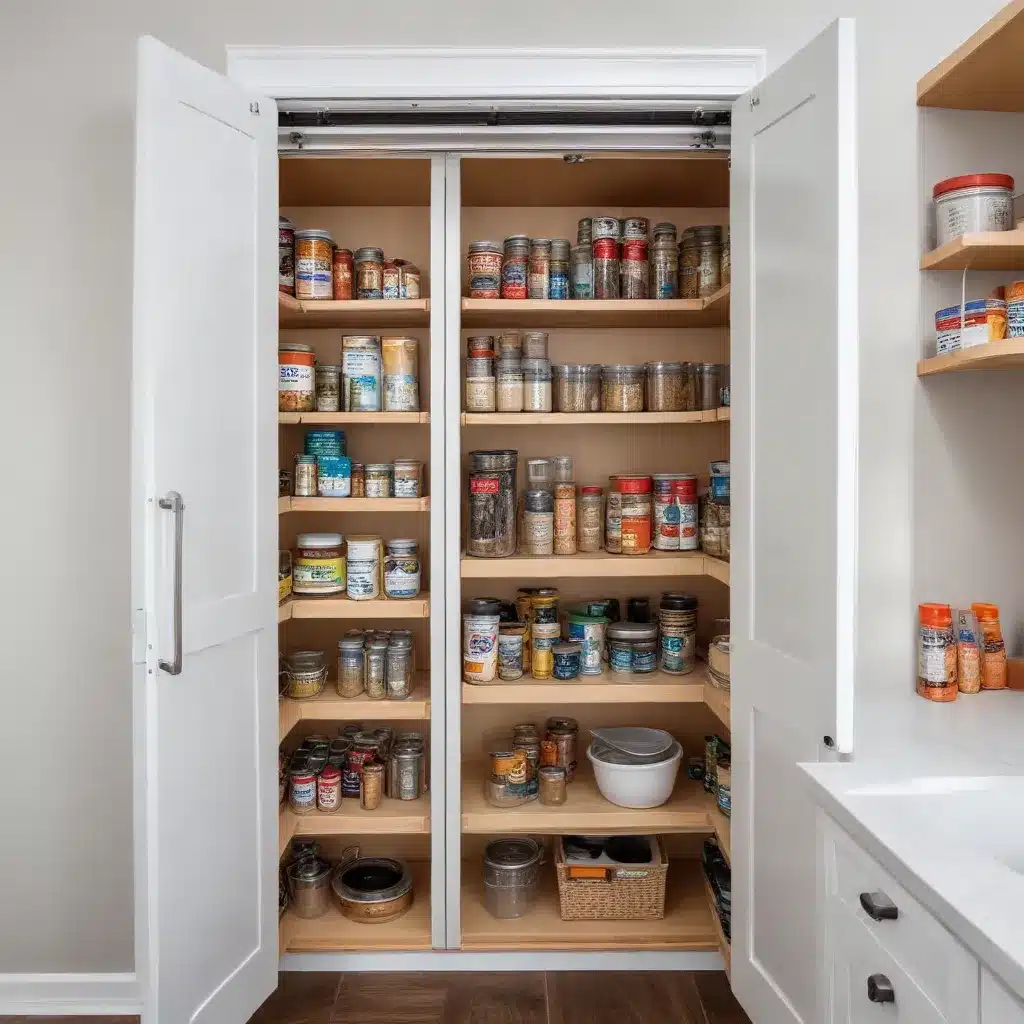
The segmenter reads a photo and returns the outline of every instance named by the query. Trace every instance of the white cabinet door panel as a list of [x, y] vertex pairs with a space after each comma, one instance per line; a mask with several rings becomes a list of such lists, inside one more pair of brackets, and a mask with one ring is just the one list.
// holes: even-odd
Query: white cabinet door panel
[[980, 1016], [981, 1024], [1024, 1024], [1024, 1003], [1014, 995], [993, 975], [986, 969], [982, 967], [980, 985], [981, 990], [980, 1005], [981, 1009]]

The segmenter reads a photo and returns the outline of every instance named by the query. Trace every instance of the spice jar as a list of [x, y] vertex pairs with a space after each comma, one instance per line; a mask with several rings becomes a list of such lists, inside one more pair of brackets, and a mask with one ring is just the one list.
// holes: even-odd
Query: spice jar
[[523, 358], [522, 363], [523, 370], [524, 410], [528, 412], [552, 412], [552, 376], [549, 362], [545, 359]]
[[657, 666], [657, 650], [658, 628], [656, 624], [624, 621], [609, 625], [606, 632], [609, 649], [609, 664], [612, 671], [645, 674], [653, 673]]
[[498, 360], [496, 369], [495, 404], [496, 412], [522, 412], [524, 405], [524, 380], [520, 359], [512, 361]]
[[340, 810], [342, 801], [341, 784], [341, 771], [336, 767], [329, 764], [322, 769], [317, 779], [317, 809], [324, 813], [333, 813]]
[[482, 557], [502, 557], [514, 554], [516, 547], [516, 471], [518, 452], [514, 450], [470, 452], [469, 495], [469, 525], [467, 535], [467, 554]]
[[660, 641], [660, 657], [662, 670], [671, 674], [687, 674], [695, 670], [696, 662], [696, 644], [698, 600], [695, 596], [673, 592], [667, 592], [662, 595], [659, 609]]
[[305, 815], [314, 812], [316, 808], [316, 775], [305, 765], [300, 763], [289, 769], [289, 806], [293, 813], [300, 815]]
[[601, 412], [642, 412], [644, 407], [644, 365], [610, 364], [602, 367]]
[[297, 454], [295, 458], [294, 479], [294, 495], [300, 497], [315, 497], [318, 493], [318, 468], [317, 457], [313, 455]]
[[599, 412], [601, 408], [601, 380], [602, 368], [600, 364], [553, 364], [551, 368], [553, 381], [553, 407], [556, 412]]
[[526, 360], [548, 360], [548, 333], [539, 331], [524, 332], [521, 338], [521, 357]]
[[549, 296], [552, 243], [550, 239], [542, 238], [533, 238], [530, 245], [528, 272], [528, 299], [547, 299]]
[[351, 496], [359, 498], [365, 497], [365, 465], [353, 462], [351, 468]]
[[315, 404], [317, 412], [340, 412], [342, 369], [340, 365], [328, 364], [315, 364]]
[[295, 248], [295, 295], [297, 299], [304, 300], [332, 299], [333, 295], [332, 264], [333, 252], [333, 241], [329, 231], [317, 229], [296, 230], [294, 234]]
[[382, 249], [374, 247], [364, 247], [356, 250], [354, 256], [354, 264], [357, 298], [361, 300], [378, 300], [383, 298], [383, 288], [384, 256]]
[[658, 550], [696, 550], [698, 546], [698, 508], [697, 477], [692, 474], [656, 474], [653, 478], [653, 547]]
[[645, 365], [646, 399], [646, 407], [648, 411], [659, 412], [684, 411], [686, 387], [683, 364], [679, 362], [650, 362]]
[[353, 287], [354, 269], [353, 254], [351, 250], [344, 248], [335, 248], [333, 255], [332, 277], [333, 281], [333, 299], [338, 300], [353, 300]]
[[391, 464], [367, 464], [364, 473], [364, 493], [367, 498], [388, 498], [393, 497], [393, 476]]
[[919, 616], [917, 694], [934, 701], [948, 702], [957, 699], [956, 648], [952, 632], [952, 616], [950, 606], [942, 604], [919, 604]]
[[378, 809], [382, 803], [385, 765], [375, 762], [371, 762], [363, 765], [360, 775], [360, 808], [369, 811]]
[[522, 338], [519, 331], [515, 330], [502, 332], [497, 341], [496, 355], [499, 360], [518, 361], [523, 356], [522, 343]]
[[679, 285], [679, 255], [674, 228], [671, 235], [656, 236], [651, 252], [650, 263], [650, 297], [657, 299], [674, 299], [678, 297]]
[[648, 295], [649, 273], [648, 248], [646, 237], [623, 240], [620, 267], [620, 293], [622, 299], [646, 299]]
[[620, 280], [617, 238], [605, 237], [595, 237], [592, 248], [593, 254], [593, 290], [594, 298], [599, 300], [618, 299], [620, 290]]
[[571, 245], [568, 239], [553, 239], [551, 245], [550, 271], [548, 293], [549, 299], [570, 299], [570, 285], [569, 262]]
[[[618, 521], [615, 525], [621, 553], [634, 555], [645, 554], [650, 550], [652, 529], [652, 478], [643, 476], [615, 476], [610, 479], [609, 505], [611, 505], [611, 495], [617, 495], [618, 505], [617, 509]], [[607, 524], [610, 533], [612, 525], [610, 520]]]
[[498, 643], [501, 601], [497, 599], [472, 599], [466, 603], [466, 609], [463, 615], [463, 679], [471, 683], [491, 683], [496, 675], [498, 660]]
[[370, 600], [378, 598], [380, 594], [380, 565], [381, 543], [380, 538], [375, 536], [350, 536], [348, 542], [347, 585], [347, 596], [353, 600]]
[[504, 681], [513, 681], [522, 677], [524, 673], [524, 638], [527, 627], [525, 623], [520, 622], [500, 623], [498, 639], [498, 674], [500, 679]]
[[279, 216], [279, 291], [291, 295], [295, 295], [294, 240], [295, 227], [287, 217]]
[[697, 279], [698, 297], [709, 297], [721, 288], [722, 228], [716, 225], [694, 227], [695, 240], [698, 250]]
[[407, 337], [382, 337], [381, 342], [381, 355], [383, 375], [383, 412], [419, 412], [418, 367], [418, 339]]
[[553, 554], [554, 532], [554, 495], [548, 490], [527, 489], [524, 493], [523, 535], [521, 549], [521, 553], [526, 556], [549, 556]]
[[568, 639], [581, 647], [580, 675], [600, 675], [602, 671], [602, 662], [605, 650], [605, 634], [609, 619], [601, 614], [592, 614], [590, 609], [585, 606], [569, 612], [567, 627]]
[[393, 466], [393, 496], [397, 498], [420, 498], [422, 493], [422, 463], [417, 460], [405, 458], [395, 459]]
[[602, 505], [603, 491], [600, 486], [586, 485], [580, 487], [577, 502], [577, 551], [586, 553], [600, 551], [602, 546]]
[[421, 565], [418, 549], [418, 541], [414, 539], [395, 539], [387, 541], [384, 574], [384, 586], [386, 597], [396, 599], [406, 599], [416, 597], [420, 590]]
[[497, 242], [486, 240], [469, 242], [468, 259], [470, 297], [477, 299], [494, 299], [499, 298], [502, 274], [503, 252]]
[[567, 776], [565, 768], [557, 765], [546, 765], [538, 769], [539, 795], [540, 803], [545, 806], [561, 806], [565, 804], [567, 799]]
[[578, 300], [594, 298], [593, 281], [593, 245], [589, 242], [572, 248], [570, 255], [570, 278], [571, 298]]
[[530, 237], [523, 235], [505, 237], [501, 270], [501, 289], [500, 298], [505, 299], [525, 299], [527, 295], [528, 266], [530, 247]]
[[293, 593], [297, 595], [328, 595], [342, 593], [346, 587], [346, 564], [342, 552], [343, 535], [337, 533], [300, 533], [297, 537], [297, 552], [293, 566]]
[[338, 642], [339, 658], [337, 688], [339, 695], [344, 698], [354, 698], [362, 694], [365, 689], [364, 638], [361, 631], [351, 635], [347, 635]]
[[313, 350], [310, 346], [290, 342], [282, 342], [279, 346], [279, 412], [301, 412], [314, 410], [315, 400], [314, 369], [315, 359]]
[[972, 603], [971, 610], [977, 618], [980, 630], [981, 656], [981, 689], [986, 690], [1002, 689], [1006, 687], [1007, 656], [1001, 630], [998, 607], [994, 604], [982, 603]]
[[386, 664], [388, 640], [372, 636], [365, 644], [365, 691], [368, 698], [376, 700], [385, 699], [387, 695], [386, 672]]
[[410, 698], [412, 691], [412, 662], [413, 654], [411, 637], [392, 636], [387, 648], [386, 659], [386, 676], [387, 698], [393, 700], [404, 700]]
[[580, 644], [573, 642], [554, 643], [552, 650], [553, 660], [553, 674], [554, 678], [565, 681], [579, 677], [581, 668], [581, 648]]
[[393, 260], [385, 259], [383, 263], [382, 280], [382, 298], [385, 300], [395, 300], [400, 298], [400, 276], [398, 264]]

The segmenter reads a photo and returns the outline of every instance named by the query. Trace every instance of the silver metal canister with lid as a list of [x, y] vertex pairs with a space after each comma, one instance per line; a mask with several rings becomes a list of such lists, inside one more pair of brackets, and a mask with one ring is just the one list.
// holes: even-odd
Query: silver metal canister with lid
[[538, 842], [528, 837], [493, 840], [485, 849], [483, 861], [484, 906], [496, 919], [512, 919], [521, 917], [529, 911], [538, 888], [543, 849]]

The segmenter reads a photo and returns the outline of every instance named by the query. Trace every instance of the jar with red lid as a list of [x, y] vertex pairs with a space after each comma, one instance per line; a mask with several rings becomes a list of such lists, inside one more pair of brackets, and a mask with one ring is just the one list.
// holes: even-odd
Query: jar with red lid
[[353, 300], [353, 279], [354, 271], [353, 254], [351, 250], [342, 248], [335, 248], [333, 258], [333, 299], [338, 300]]
[[1014, 179], [1010, 175], [998, 173], [981, 173], [956, 176], [939, 182], [933, 188], [936, 234], [936, 246], [941, 246], [967, 233], [1012, 230], [1014, 225], [1013, 212]]
[[620, 267], [620, 293], [622, 299], [647, 299], [649, 294], [648, 285], [649, 266], [647, 238], [631, 238], [622, 242], [622, 253]]
[[610, 477], [609, 506], [613, 494], [618, 496], [618, 529], [620, 541], [620, 553], [633, 555], [646, 554], [651, 550], [652, 530], [652, 478], [648, 476], [623, 476]]
[[593, 255], [593, 295], [595, 299], [618, 299], [620, 290], [619, 254], [619, 244], [616, 237], [595, 237], [592, 245]]

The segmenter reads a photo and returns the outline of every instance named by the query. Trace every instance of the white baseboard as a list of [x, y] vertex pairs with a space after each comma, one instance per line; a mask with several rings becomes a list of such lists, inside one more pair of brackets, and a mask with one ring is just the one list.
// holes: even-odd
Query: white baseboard
[[0, 1015], [140, 1015], [142, 1006], [141, 991], [134, 973], [90, 974], [0, 974]]

